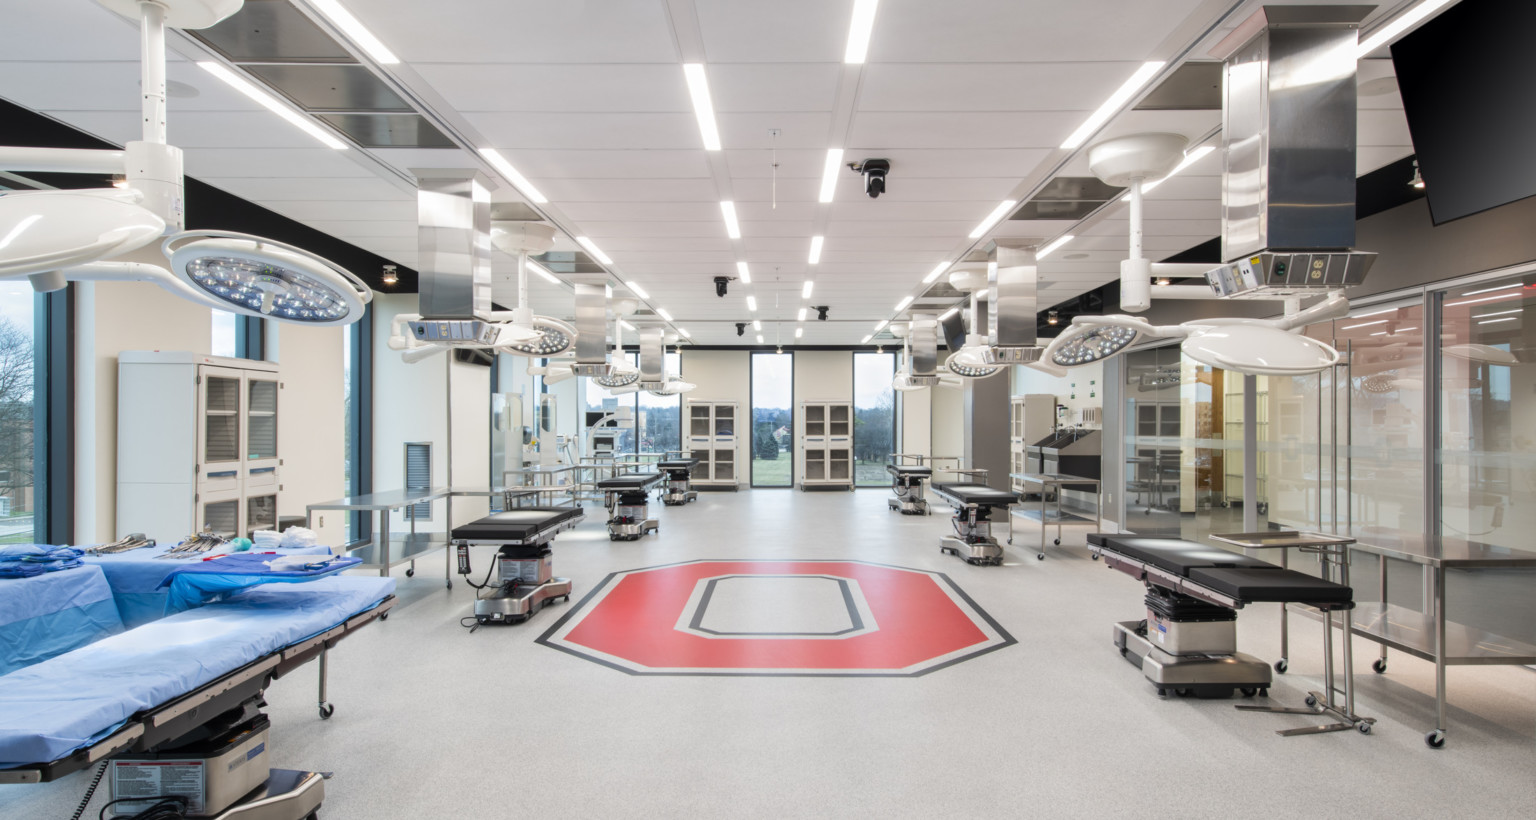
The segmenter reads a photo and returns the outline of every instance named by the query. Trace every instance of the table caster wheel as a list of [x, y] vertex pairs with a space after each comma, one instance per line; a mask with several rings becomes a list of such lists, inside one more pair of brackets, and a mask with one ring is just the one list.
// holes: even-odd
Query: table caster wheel
[[1318, 701], [1316, 697], [1309, 694], [1304, 701], [1305, 705], [1310, 708], [1316, 708], [1318, 705]]
[[1163, 688], [1159, 688], [1155, 691], [1159, 697], [1166, 697], [1169, 691]]
[[1372, 663], [1372, 669], [1375, 673], [1382, 674], [1387, 670], [1387, 664], [1385, 659], [1378, 659]]
[[453, 586], [452, 581], [448, 580], [447, 582], [446, 580], [446, 589], [452, 590]]
[[1100, 560], [1100, 553], [1090, 553], [1091, 560], [1096, 561]]
[[379, 619], [380, 621], [384, 621], [388, 619], [390, 613], [387, 612], [380, 614]]
[[1277, 661], [1273, 665], [1273, 667], [1278, 674], [1285, 674], [1288, 669], [1288, 662], [1285, 658]]
[[1054, 545], [1059, 546], [1061, 545], [1061, 541], [1060, 538], [1056, 538], [1053, 542]]
[[409, 577], [414, 577], [415, 572], [414, 568], [408, 568], [405, 573], [406, 577], [411, 578]]
[[1006, 542], [1008, 545], [1012, 545], [1014, 540], [1010, 537], [1009, 537]]
[[334, 705], [328, 704], [323, 704], [318, 708], [319, 717], [323, 720], [329, 719], [334, 713], [335, 709]]
[[1037, 560], [1039, 560], [1043, 561], [1045, 557], [1045, 555], [1042, 551], [1041, 553], [1037, 553]]
[[1357, 729], [1361, 734], [1369, 735], [1372, 731], [1372, 724], [1368, 722], [1363, 721], [1355, 725]]
[[1264, 698], [1268, 698], [1268, 689], [1261, 687], [1258, 691], [1258, 697]]
[[1256, 688], [1244, 687], [1239, 690], [1243, 697], [1247, 698], [1251, 698], [1257, 695], [1258, 691]]
[[1425, 738], [1425, 742], [1430, 748], [1439, 749], [1443, 747], [1445, 742], [1445, 733], [1439, 729], [1426, 733]]

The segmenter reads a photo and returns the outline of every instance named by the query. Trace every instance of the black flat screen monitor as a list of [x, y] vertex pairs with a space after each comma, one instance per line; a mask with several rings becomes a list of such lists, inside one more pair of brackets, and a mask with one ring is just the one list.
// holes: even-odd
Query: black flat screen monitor
[[1462, 0], [1392, 45], [1391, 53], [1432, 217], [1437, 225], [1536, 195], [1536, 106], [1530, 97], [1536, 86], [1536, 58], [1531, 47], [1536, 36], [1536, 3], [1531, 0]]

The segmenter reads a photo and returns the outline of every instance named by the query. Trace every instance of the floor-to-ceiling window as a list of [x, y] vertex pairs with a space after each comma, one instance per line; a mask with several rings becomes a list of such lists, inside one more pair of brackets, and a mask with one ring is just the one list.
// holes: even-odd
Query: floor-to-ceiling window
[[[580, 390], [583, 396], [582, 440], [581, 451], [585, 457], [611, 450], [618, 458], [636, 453], [635, 406], [635, 392], [614, 393], [590, 378], [581, 378]], [[623, 408], [629, 408], [630, 420], [608, 419], [598, 430], [597, 437], [593, 436], [593, 425], [605, 417], [613, 414]], [[633, 367], [636, 363], [636, 354], [625, 354], [625, 361]]]
[[751, 416], [751, 484], [755, 487], [790, 487], [794, 480], [793, 362], [793, 355], [772, 353], [752, 353], [751, 358], [752, 401]]
[[861, 486], [880, 486], [890, 483], [885, 467], [896, 446], [896, 411], [895, 394], [892, 384], [895, 367], [895, 353], [855, 353], [853, 358], [854, 400], [854, 449], [856, 483]]
[[231, 358], [238, 357], [239, 353], [237, 343], [237, 329], [238, 318], [234, 313], [218, 310], [211, 310], [211, 355]]
[[34, 472], [35, 386], [34, 372], [36, 360], [35, 297], [29, 284], [24, 280], [0, 282], [0, 543], [33, 543], [36, 530], [34, 522], [36, 485]]
[[[642, 390], [637, 396], [638, 402], [636, 443], [639, 453], [651, 453], [664, 454], [670, 451], [681, 451], [681, 395], [656, 395]], [[675, 353], [666, 353], [665, 358], [665, 371], [669, 377], [679, 375], [680, 357]]]

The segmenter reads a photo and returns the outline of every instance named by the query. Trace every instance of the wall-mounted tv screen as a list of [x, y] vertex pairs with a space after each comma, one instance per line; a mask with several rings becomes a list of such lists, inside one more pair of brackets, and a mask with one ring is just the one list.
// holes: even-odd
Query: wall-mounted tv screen
[[1530, 97], [1536, 86], [1536, 58], [1531, 47], [1536, 36], [1536, 3], [1531, 0], [1461, 0], [1394, 44], [1391, 53], [1433, 220], [1436, 225], [1536, 195], [1536, 106]]

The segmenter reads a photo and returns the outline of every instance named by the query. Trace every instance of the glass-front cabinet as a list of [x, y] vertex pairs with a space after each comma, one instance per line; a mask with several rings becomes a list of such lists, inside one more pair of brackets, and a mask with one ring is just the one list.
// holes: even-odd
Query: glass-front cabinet
[[800, 406], [804, 423], [801, 446], [801, 489], [820, 488], [854, 488], [853, 439], [853, 406], [851, 402], [823, 402], [803, 402]]
[[734, 402], [723, 402], [689, 399], [686, 404], [687, 432], [686, 448], [690, 457], [699, 461], [693, 472], [693, 484], [699, 486], [738, 489], [736, 422], [738, 405]]

